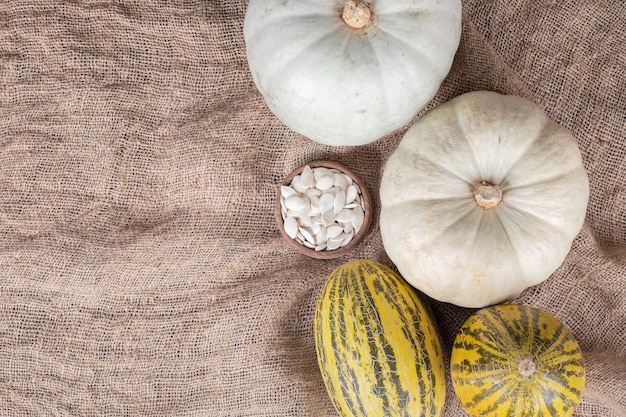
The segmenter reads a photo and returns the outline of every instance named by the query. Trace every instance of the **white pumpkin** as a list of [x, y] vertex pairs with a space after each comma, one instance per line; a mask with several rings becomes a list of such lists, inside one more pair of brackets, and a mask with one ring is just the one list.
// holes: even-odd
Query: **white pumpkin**
[[562, 264], [583, 224], [589, 195], [588, 179], [576, 141], [568, 131], [549, 119], [541, 109], [526, 99], [489, 92], [471, 92], [453, 99], [427, 113], [410, 128], [386, 163], [380, 188], [381, 209], [380, 228], [385, 250], [405, 279], [415, 287], [435, 299], [465, 307], [479, 308], [512, 299], [526, 288], [544, 281]]
[[254, 81], [271, 111], [289, 128], [319, 143], [335, 146], [354, 146], [370, 143], [410, 122], [433, 98], [450, 69], [460, 40], [461, 28], [461, 0], [370, 0], [363, 3], [350, 0], [250, 0], [244, 22], [244, 32], [248, 64]]

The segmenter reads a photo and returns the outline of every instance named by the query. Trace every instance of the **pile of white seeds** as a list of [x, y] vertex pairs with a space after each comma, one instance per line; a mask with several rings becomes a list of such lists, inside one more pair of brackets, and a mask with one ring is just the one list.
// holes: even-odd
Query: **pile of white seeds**
[[358, 232], [364, 221], [365, 204], [360, 188], [351, 177], [334, 168], [318, 167], [311, 168], [308, 164], [300, 174], [295, 176], [289, 185], [282, 185], [280, 203], [285, 232], [293, 239], [305, 246], [316, 251], [333, 250], [346, 246]]

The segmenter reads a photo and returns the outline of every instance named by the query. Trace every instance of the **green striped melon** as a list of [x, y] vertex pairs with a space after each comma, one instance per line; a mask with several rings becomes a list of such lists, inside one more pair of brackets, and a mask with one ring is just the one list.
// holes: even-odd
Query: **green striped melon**
[[331, 273], [323, 288], [317, 304], [314, 330], [318, 362], [327, 391], [340, 416], [351, 417], [440, 416], [445, 398], [445, 369], [440, 342], [433, 322], [414, 290], [394, 271], [379, 263], [366, 260], [358, 260], [341, 265]]
[[470, 316], [462, 326], [454, 341], [451, 357], [451, 376], [455, 391], [465, 409], [471, 416], [492, 417], [508, 416], [527, 417], [567, 417], [572, 415], [581, 398], [585, 379], [585, 372], [581, 350], [569, 329], [556, 318], [543, 311], [527, 306], [504, 304], [481, 309]]

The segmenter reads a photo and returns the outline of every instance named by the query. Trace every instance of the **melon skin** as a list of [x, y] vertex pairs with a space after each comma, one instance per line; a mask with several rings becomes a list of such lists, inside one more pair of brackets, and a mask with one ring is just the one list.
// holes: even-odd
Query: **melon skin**
[[391, 269], [376, 262], [365, 260], [357, 260], [340, 266], [331, 273], [322, 290], [318, 300], [315, 318], [315, 338], [318, 361], [323, 380], [330, 398], [339, 414], [344, 417], [441, 416], [445, 399], [445, 369], [440, 341], [433, 321], [413, 288]]
[[452, 349], [450, 371], [455, 392], [469, 416], [494, 417], [569, 417], [573, 414], [582, 397], [585, 381], [584, 360], [578, 343], [569, 329], [556, 318], [541, 310], [527, 306], [508, 304], [502, 304], [481, 309], [472, 314], [462, 326], [455, 339]]

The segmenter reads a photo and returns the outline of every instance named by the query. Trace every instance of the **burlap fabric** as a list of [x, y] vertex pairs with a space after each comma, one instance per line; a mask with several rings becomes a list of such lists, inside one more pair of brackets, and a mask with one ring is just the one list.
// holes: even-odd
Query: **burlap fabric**
[[[297, 166], [318, 158], [333, 159], [350, 167], [364, 178], [376, 201], [382, 169], [406, 128], [365, 147], [330, 149], [289, 131], [268, 111], [248, 72], [242, 28], [247, 1], [11, 0], [0, 3], [0, 416], [335, 416], [316, 365], [312, 321], [317, 294], [331, 270], [350, 259], [369, 258], [391, 265], [382, 247], [376, 212], [371, 232], [355, 252], [335, 260], [313, 260], [298, 254], [283, 242], [273, 220], [273, 203], [278, 183]], [[539, 104], [555, 120], [571, 130], [579, 142], [590, 177], [591, 195], [585, 225], [564, 264], [548, 281], [523, 293], [516, 301], [545, 309], [569, 325], [584, 350], [589, 380], [577, 416], [626, 416], [626, 7], [623, 0], [465, 0], [463, 37], [451, 72], [430, 107], [471, 90], [489, 90], [524, 96]], [[471, 311], [429, 300], [440, 328], [447, 356], [456, 329]], [[465, 416], [449, 384], [445, 416]]]

